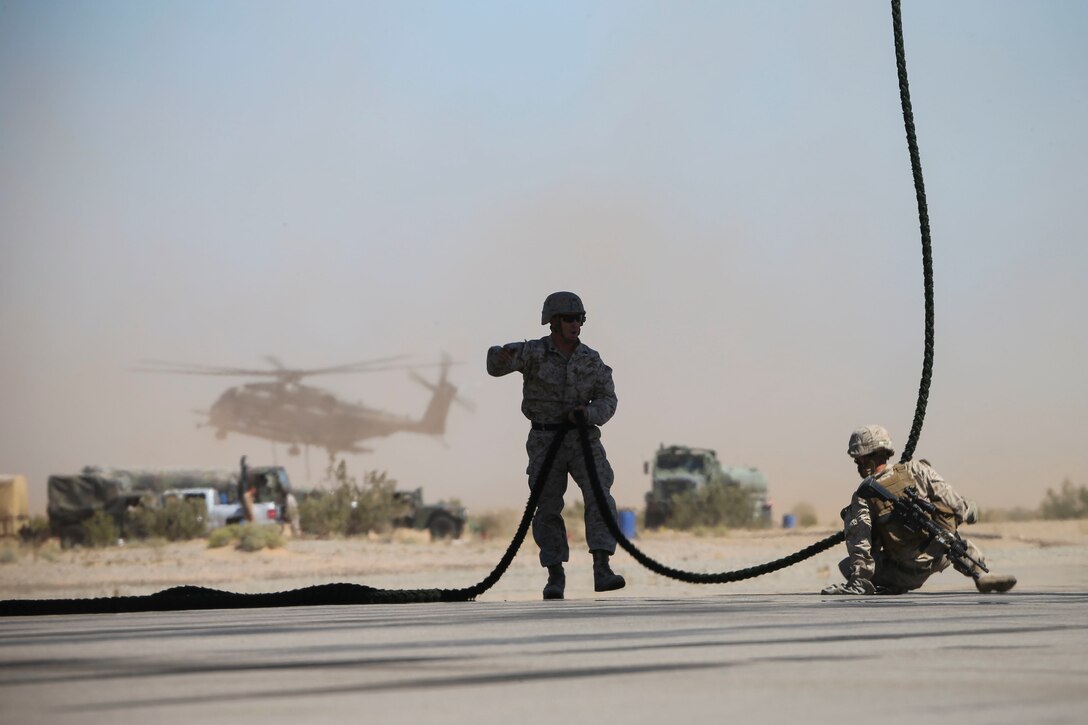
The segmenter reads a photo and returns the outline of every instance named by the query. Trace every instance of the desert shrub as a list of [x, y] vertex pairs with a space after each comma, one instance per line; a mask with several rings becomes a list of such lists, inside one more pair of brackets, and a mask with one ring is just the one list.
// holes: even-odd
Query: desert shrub
[[202, 501], [190, 500], [182, 500], [170, 503], [160, 509], [159, 526], [154, 533], [170, 541], [179, 541], [203, 537], [206, 532], [207, 505]]
[[500, 510], [498, 511], [486, 511], [473, 515], [468, 519], [467, 526], [469, 531], [482, 539], [498, 538], [503, 539], [512, 538], [520, 522], [521, 514], [511, 510]]
[[1088, 517], [1088, 486], [1074, 487], [1070, 479], [1065, 479], [1059, 492], [1048, 488], [1045, 498], [1040, 505], [1040, 514], [1043, 519], [1076, 519]]
[[672, 509], [666, 525], [674, 529], [687, 530], [703, 527], [720, 530], [724, 527], [729, 528], [741, 528], [754, 525], [754, 501], [751, 493], [737, 485], [722, 483], [711, 483], [696, 490], [686, 492], [674, 497], [672, 501]]
[[690, 529], [690, 533], [696, 537], [701, 538], [719, 538], [728, 535], [729, 531], [729, 527], [722, 525], [713, 526], [697, 525]]
[[30, 518], [26, 524], [19, 529], [19, 536], [23, 542], [30, 545], [39, 546], [49, 539], [51, 532], [48, 517], [37, 515]]
[[129, 538], [145, 540], [151, 538], [158, 527], [156, 509], [141, 507], [128, 510], [125, 515], [125, 528]]
[[206, 531], [205, 518], [207, 514], [205, 505], [200, 501], [174, 499], [159, 507], [137, 507], [127, 512], [125, 520], [125, 532], [130, 538], [145, 539], [153, 539], [158, 538], [170, 541], [182, 541], [202, 537]]
[[791, 511], [795, 518], [797, 525], [803, 527], [814, 526], [818, 524], [818, 518], [815, 509], [812, 504], [805, 502], [800, 502], [795, 505]]
[[326, 537], [338, 534], [346, 530], [351, 506], [351, 491], [341, 487], [331, 491], [314, 491], [299, 503], [300, 526], [303, 532], [321, 537]]
[[1040, 515], [1038, 509], [1030, 509], [1023, 507], [1016, 507], [1011, 509], [983, 509], [980, 513], [979, 521], [989, 523], [1027, 521], [1040, 519]]
[[395, 499], [396, 481], [388, 477], [386, 473], [367, 472], [361, 484], [347, 472], [346, 462], [342, 460], [335, 464], [331, 458], [324, 482], [331, 490], [313, 492], [299, 504], [300, 526], [304, 532], [323, 537], [338, 535], [349, 536], [391, 530], [394, 519], [405, 514], [405, 505]]
[[232, 544], [240, 538], [240, 530], [241, 526], [238, 524], [232, 524], [212, 531], [208, 536], [208, 548], [220, 548]]
[[251, 552], [266, 548], [281, 548], [284, 544], [284, 539], [279, 526], [249, 524], [241, 526], [241, 533], [236, 547], [243, 551]]
[[81, 527], [83, 536], [82, 541], [88, 546], [94, 548], [103, 548], [109, 546], [116, 545], [120, 537], [120, 530], [113, 517], [103, 511], [99, 510], [94, 512], [92, 516], [82, 522]]
[[349, 534], [386, 531], [391, 528], [393, 519], [404, 514], [405, 505], [395, 500], [393, 495], [396, 488], [396, 481], [387, 477], [386, 473], [366, 472], [361, 493], [349, 522]]
[[244, 524], [234, 524], [214, 530], [208, 537], [208, 548], [216, 548], [231, 545], [240, 550], [250, 552], [257, 551], [266, 548], [281, 548], [284, 544], [283, 534], [278, 526], [246, 523]]

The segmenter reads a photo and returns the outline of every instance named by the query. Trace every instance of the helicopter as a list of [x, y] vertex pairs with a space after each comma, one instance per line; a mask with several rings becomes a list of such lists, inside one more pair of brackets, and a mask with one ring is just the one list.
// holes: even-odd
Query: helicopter
[[[291, 369], [283, 365], [277, 357], [264, 356], [272, 369], [252, 369], [147, 361], [135, 371], [153, 373], [268, 378], [232, 387], [223, 392], [207, 411], [195, 411], [207, 419], [197, 427], [214, 427], [216, 438], [223, 439], [234, 433], [287, 444], [289, 455], [298, 455], [303, 447], [316, 446], [326, 449], [331, 457], [341, 453], [368, 453], [374, 450], [357, 445], [363, 440], [388, 436], [402, 431], [432, 436], [443, 436], [451, 404], [458, 403], [471, 411], [471, 404], [456, 396], [457, 388], [447, 380], [449, 367], [454, 364], [446, 356], [440, 364], [441, 370], [437, 382], [430, 382], [412, 368], [434, 366], [402, 363], [403, 355], [316, 369]], [[413, 380], [432, 391], [432, 396], [421, 417], [416, 419], [341, 400], [326, 390], [302, 384], [303, 378], [321, 375], [366, 373], [407, 368]]]

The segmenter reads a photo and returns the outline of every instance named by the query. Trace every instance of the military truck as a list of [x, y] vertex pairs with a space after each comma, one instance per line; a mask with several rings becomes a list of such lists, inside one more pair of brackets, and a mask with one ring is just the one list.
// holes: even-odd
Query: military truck
[[51, 535], [59, 538], [63, 547], [85, 543], [87, 534], [82, 524], [100, 510], [112, 518], [124, 539], [126, 513], [130, 508], [157, 501], [157, 495], [151, 494], [148, 501], [144, 501], [145, 494], [128, 488], [125, 482], [85, 469], [83, 473], [72, 475], [52, 475], [48, 478], [47, 499], [47, 513]]
[[467, 512], [464, 507], [451, 503], [442, 501], [434, 504], [423, 504], [422, 487], [409, 491], [394, 491], [393, 498], [402, 507], [401, 512], [393, 521], [393, 526], [429, 531], [432, 540], [449, 539], [459, 539], [462, 533], [467, 519]]
[[651, 489], [646, 495], [645, 526], [652, 529], [665, 525], [671, 514], [674, 497], [687, 492], [692, 492], [713, 483], [731, 486], [738, 486], [747, 492], [753, 503], [753, 516], [755, 521], [766, 524], [772, 520], [772, 505], [768, 497], [767, 479], [757, 468], [721, 464], [715, 450], [677, 445], [666, 446], [661, 443], [652, 461], [644, 463], [644, 472], [651, 475]]
[[130, 508], [162, 506], [166, 492], [193, 489], [211, 489], [216, 505], [238, 510], [241, 518], [245, 518], [242, 504], [245, 491], [250, 488], [254, 489], [254, 520], [263, 523], [275, 523], [279, 520], [287, 493], [291, 491], [290, 481], [283, 467], [245, 467], [243, 458], [242, 468], [234, 470], [112, 468], [88, 465], [77, 475], [50, 475], [47, 492], [48, 500], [47, 511], [51, 534], [59, 538], [64, 547], [85, 542], [83, 523], [98, 511], [103, 511], [113, 519], [123, 538], [127, 538], [125, 515]]

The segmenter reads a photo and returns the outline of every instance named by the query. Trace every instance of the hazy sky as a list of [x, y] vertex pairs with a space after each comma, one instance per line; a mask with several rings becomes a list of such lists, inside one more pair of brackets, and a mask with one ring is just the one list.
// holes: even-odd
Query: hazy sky
[[[922, 359], [923, 297], [917, 212], [899, 102], [889, 4], [864, 0], [832, 2], [54, 2], [1, 0], [0, 28], [0, 471], [28, 475], [32, 512], [44, 512], [46, 477], [91, 464], [230, 468], [244, 452], [255, 462], [280, 461], [304, 485], [305, 461], [256, 438], [217, 440], [195, 412], [244, 379], [158, 376], [131, 372], [144, 359], [256, 368], [271, 354], [293, 367], [321, 367], [402, 353], [427, 363], [447, 352], [462, 363], [450, 373], [477, 412], [453, 409], [444, 441], [405, 434], [367, 442], [376, 452], [347, 458], [351, 471], [381, 470], [432, 499], [457, 496], [474, 509], [523, 506], [527, 493], [519, 376], [490, 379], [483, 368], [488, 345], [541, 336], [540, 303], [557, 288], [578, 291], [590, 311], [583, 337], [613, 367], [620, 404], [604, 433], [621, 506], [640, 507], [649, 482], [641, 467], [661, 442], [713, 447], [729, 463], [757, 466], [767, 473], [779, 513], [807, 500], [829, 521], [857, 483], [845, 447], [852, 427], [881, 421], [901, 446], [912, 421]], [[926, 423], [916, 452], [982, 507], [1038, 504], [1048, 487], [1088, 484], [1088, 344], [1085, 333], [1088, 212], [1088, 5], [1081, 2], [933, 2], [904, 3], [907, 59], [933, 232], [937, 329], [934, 378]], [[397, 413], [420, 415], [430, 393], [398, 371], [307, 380], [345, 398]], [[324, 468], [324, 452], [310, 451], [312, 478]]]

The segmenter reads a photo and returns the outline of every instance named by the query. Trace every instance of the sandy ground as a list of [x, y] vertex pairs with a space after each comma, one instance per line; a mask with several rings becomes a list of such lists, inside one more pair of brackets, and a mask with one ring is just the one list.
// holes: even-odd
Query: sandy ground
[[[131, 544], [104, 550], [62, 550], [52, 542], [36, 550], [10, 542], [0, 543], [0, 599], [77, 598], [150, 594], [175, 585], [197, 585], [238, 592], [274, 592], [333, 582], [349, 582], [387, 589], [463, 588], [483, 580], [499, 561], [510, 540], [464, 540], [431, 543], [423, 534], [400, 532], [390, 540], [358, 538], [337, 540], [293, 539], [280, 549], [245, 552], [228, 547], [212, 549], [203, 540], [165, 545]], [[1088, 521], [979, 524], [962, 531], [986, 552], [992, 571], [1015, 574], [1019, 578], [1018, 591], [1088, 591]], [[836, 566], [844, 554], [843, 544], [779, 572], [730, 584], [708, 585], [685, 584], [654, 574], [620, 550], [613, 560], [614, 566], [629, 582], [625, 591], [602, 596], [592, 592], [591, 561], [580, 540], [573, 540], [568, 570], [567, 599], [607, 596], [670, 598], [701, 596], [711, 593], [811, 593], [840, 578]], [[736, 532], [726, 536], [704, 537], [675, 532], [640, 532], [634, 543], [650, 557], [672, 568], [698, 572], [731, 571], [782, 558], [834, 533], [830, 527], [788, 530]], [[508, 571], [481, 601], [538, 600], [545, 577], [538, 564], [535, 544], [527, 539]], [[928, 581], [925, 590], [974, 590], [969, 581], [950, 569]]]

